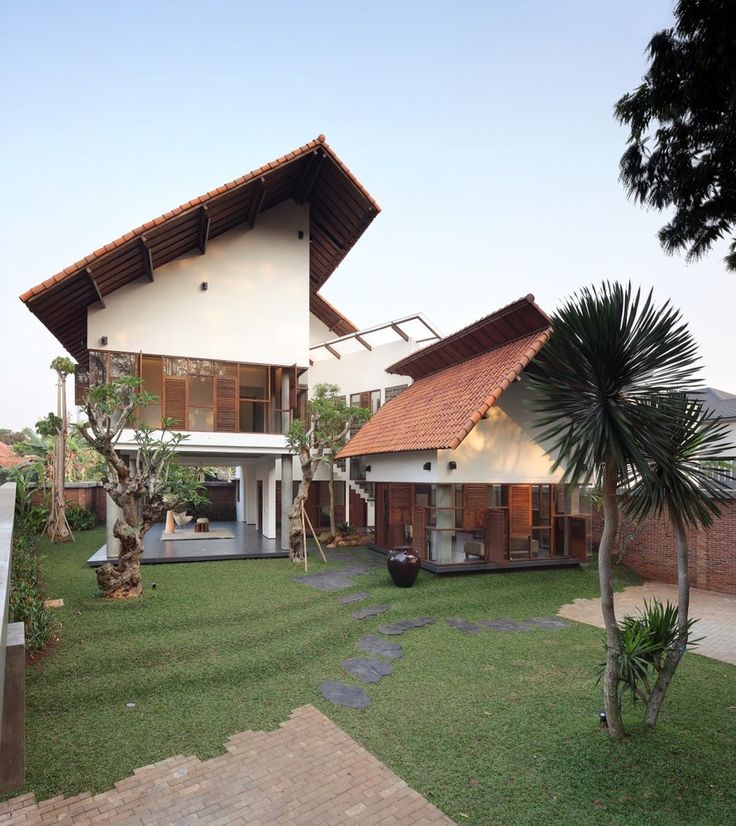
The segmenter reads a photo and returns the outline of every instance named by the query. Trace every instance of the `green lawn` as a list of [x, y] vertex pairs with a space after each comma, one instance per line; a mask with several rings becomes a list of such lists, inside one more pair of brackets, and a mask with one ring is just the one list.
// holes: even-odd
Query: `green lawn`
[[276, 727], [297, 706], [312, 702], [457, 822], [481, 824], [604, 823], [736, 823], [736, 668], [692, 654], [685, 658], [655, 734], [645, 734], [635, 712], [626, 712], [632, 736], [622, 743], [611, 742], [596, 722], [601, 699], [592, 674], [602, 652], [601, 631], [581, 624], [558, 632], [464, 634], [441, 623], [397, 637], [406, 652], [391, 676], [367, 689], [373, 705], [362, 711], [334, 708], [316, 690], [320, 681], [341, 676], [340, 660], [358, 653], [353, 642], [383, 622], [411, 617], [522, 618], [554, 614], [562, 603], [598, 592], [594, 569], [440, 578], [422, 572], [415, 589], [395, 589], [383, 572], [356, 578], [356, 590], [369, 589], [377, 602], [391, 603], [390, 614], [358, 622], [350, 618], [350, 607], [337, 606], [336, 595], [314, 591], [291, 581], [297, 572], [288, 560], [240, 561], [144, 567], [145, 597], [132, 603], [103, 601], [95, 595], [94, 574], [82, 562], [104, 539], [101, 529], [78, 536], [76, 546], [43, 546], [48, 597], [63, 597], [61, 644], [28, 674], [28, 786], [39, 797], [104, 790], [137, 767], [179, 753], [206, 758], [222, 752], [227, 736], [240, 730]]

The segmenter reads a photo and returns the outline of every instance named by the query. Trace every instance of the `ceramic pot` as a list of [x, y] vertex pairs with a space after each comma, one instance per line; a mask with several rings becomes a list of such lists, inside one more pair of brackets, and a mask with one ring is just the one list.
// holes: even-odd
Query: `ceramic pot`
[[390, 575], [395, 585], [399, 587], [407, 588], [412, 587], [416, 580], [421, 566], [421, 561], [419, 557], [413, 550], [411, 546], [398, 546], [388, 553], [387, 560], [387, 567]]

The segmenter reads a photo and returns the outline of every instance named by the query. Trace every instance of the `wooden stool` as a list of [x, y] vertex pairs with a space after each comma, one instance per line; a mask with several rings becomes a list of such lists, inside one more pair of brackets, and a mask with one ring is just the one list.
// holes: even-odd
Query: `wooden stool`
[[195, 524], [195, 533], [202, 533], [209, 532], [209, 518], [198, 518]]

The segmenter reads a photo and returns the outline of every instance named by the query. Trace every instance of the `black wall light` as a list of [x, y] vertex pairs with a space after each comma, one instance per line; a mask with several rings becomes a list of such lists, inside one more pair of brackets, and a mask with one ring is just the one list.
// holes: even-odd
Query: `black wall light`
[[207, 283], [206, 281], [201, 283], [200, 288], [203, 291], [207, 291], [208, 289], [208, 281]]
[[366, 465], [365, 467], [365, 471], [367, 472], [371, 472], [372, 468], [371, 465]]
[[453, 460], [448, 463], [448, 469], [450, 470], [454, 470], [458, 467], [456, 461]]
[[100, 345], [102, 346], [106, 346], [108, 343], [108, 337], [106, 336], [101, 336], [100, 341]]
[[425, 462], [423, 466], [423, 470], [428, 471], [432, 470], [431, 469], [431, 462]]

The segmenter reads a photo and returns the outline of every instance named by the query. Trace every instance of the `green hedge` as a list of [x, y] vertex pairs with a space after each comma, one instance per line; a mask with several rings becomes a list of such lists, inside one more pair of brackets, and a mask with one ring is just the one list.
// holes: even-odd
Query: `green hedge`
[[45, 590], [40, 563], [38, 543], [36, 537], [26, 531], [20, 531], [14, 536], [11, 563], [11, 580], [9, 600], [9, 614], [11, 622], [23, 622], [25, 627], [25, 636], [26, 652], [31, 653], [41, 650], [50, 642], [57, 629], [57, 624], [50, 609], [45, 607]]

